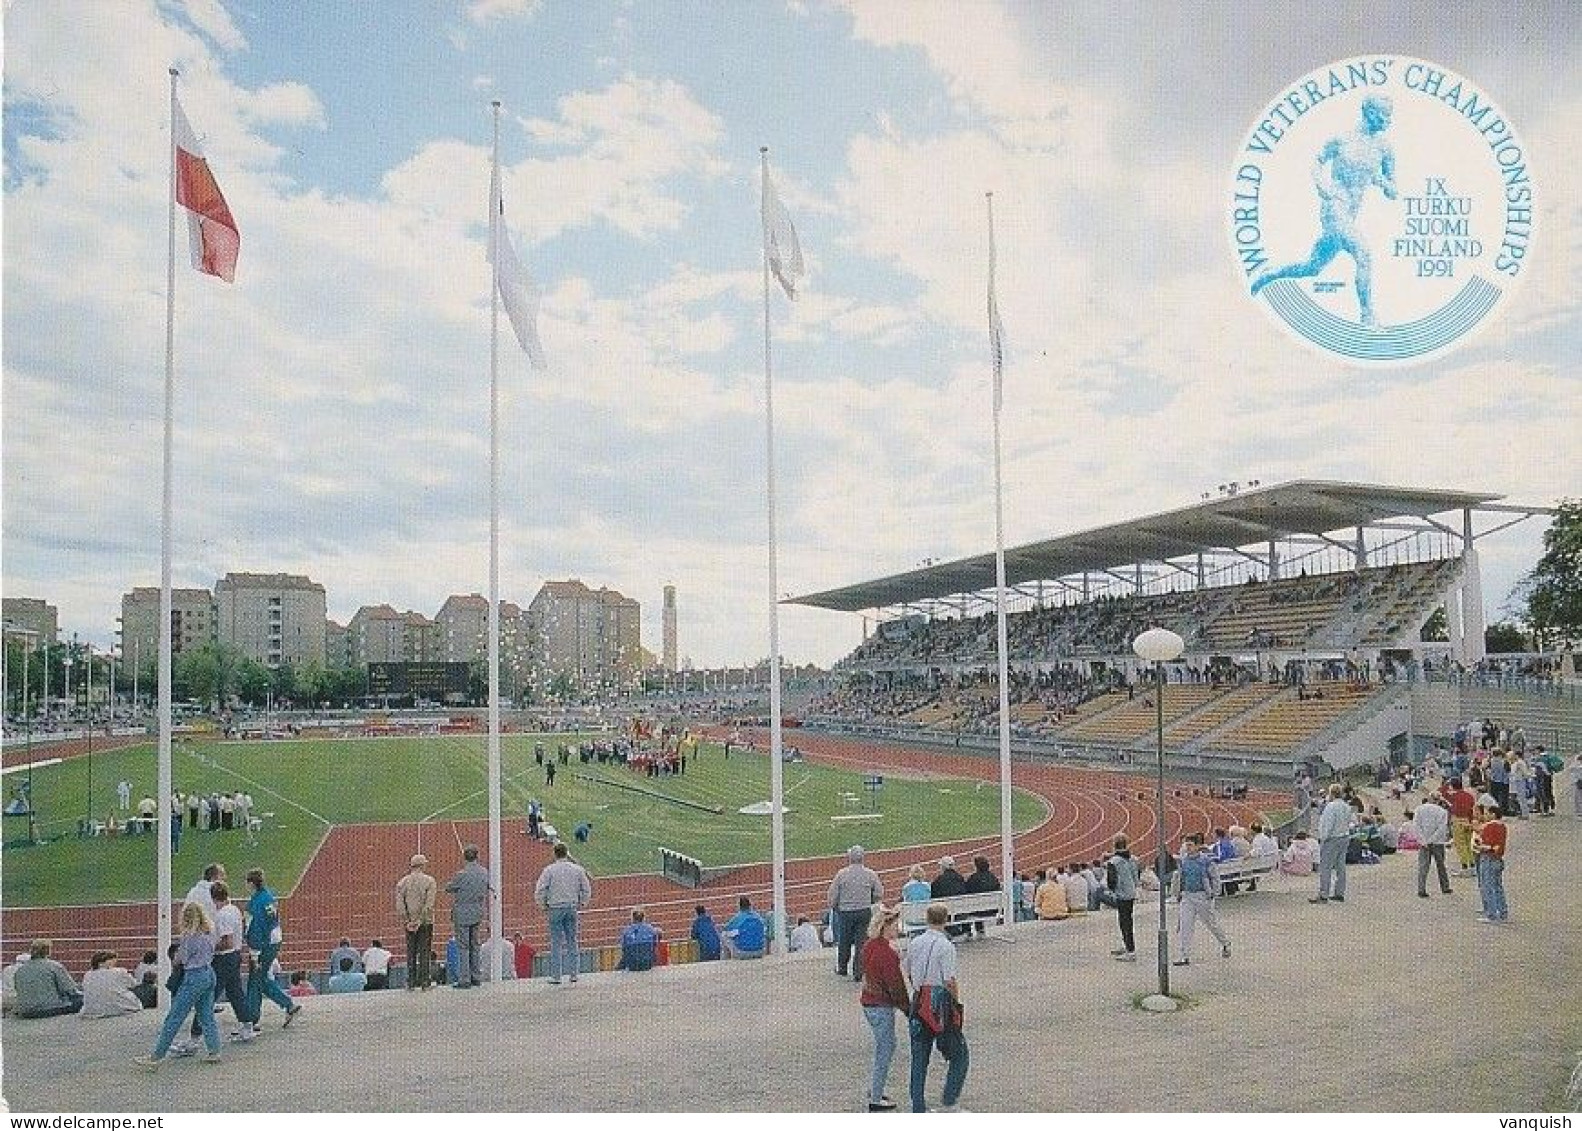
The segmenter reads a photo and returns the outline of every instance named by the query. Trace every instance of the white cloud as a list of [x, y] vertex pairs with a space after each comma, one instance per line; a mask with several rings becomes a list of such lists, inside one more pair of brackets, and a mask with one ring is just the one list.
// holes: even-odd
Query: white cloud
[[220, 0], [182, 0], [187, 16], [202, 33], [224, 51], [235, 52], [245, 48], [246, 42], [242, 34], [230, 17]]
[[532, 16], [538, 12], [542, 6], [542, 0], [471, 0], [467, 5], [467, 14], [475, 24], [484, 24], [493, 20]]

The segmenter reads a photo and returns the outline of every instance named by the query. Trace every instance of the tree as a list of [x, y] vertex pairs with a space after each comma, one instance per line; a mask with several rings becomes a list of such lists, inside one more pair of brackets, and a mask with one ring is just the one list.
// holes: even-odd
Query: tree
[[271, 686], [272, 676], [268, 668], [250, 658], [245, 658], [237, 665], [236, 678], [237, 693], [243, 702], [252, 705], [261, 705], [265, 703]]
[[1420, 635], [1420, 640], [1427, 642], [1443, 642], [1448, 641], [1448, 623], [1446, 610], [1444, 606], [1439, 606], [1423, 625]]
[[1544, 552], [1534, 569], [1520, 581], [1512, 597], [1525, 606], [1521, 617], [1533, 629], [1538, 646], [1573, 647], [1582, 640], [1582, 500], [1561, 500], [1556, 515], [1543, 537]]
[[1517, 653], [1529, 651], [1529, 644], [1527, 636], [1519, 626], [1508, 621], [1500, 621], [1487, 627], [1485, 633], [1485, 651], [1492, 654]]
[[291, 692], [294, 699], [311, 707], [316, 707], [328, 697], [331, 681], [331, 673], [318, 661], [311, 661], [295, 672], [295, 685]]
[[281, 662], [272, 674], [273, 689], [276, 700], [289, 700], [295, 695], [297, 682], [294, 668], [287, 662]]
[[221, 644], [205, 644], [199, 648], [183, 651], [174, 663], [172, 677], [175, 697], [194, 700], [212, 705], [217, 709], [223, 707], [237, 686], [237, 671], [244, 658], [236, 648]]

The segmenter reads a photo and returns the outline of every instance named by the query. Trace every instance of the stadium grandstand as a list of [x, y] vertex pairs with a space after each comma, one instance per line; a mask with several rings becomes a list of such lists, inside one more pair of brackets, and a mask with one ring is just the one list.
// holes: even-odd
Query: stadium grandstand
[[[1463, 706], [1460, 694], [1444, 695], [1484, 661], [1484, 617], [1477, 547], [1480, 540], [1552, 509], [1508, 504], [1495, 494], [1324, 481], [1298, 481], [1234, 492], [1187, 507], [1005, 550], [1012, 734], [1023, 751], [1126, 763], [1154, 750], [1156, 707], [1150, 678], [1130, 649], [1133, 638], [1150, 626], [1169, 628], [1185, 640], [1185, 654], [1167, 667], [1163, 697], [1167, 759], [1179, 770], [1287, 779], [1296, 764], [1327, 771], [1378, 759], [1393, 745], [1411, 751], [1414, 736], [1446, 735]], [[790, 599], [791, 603], [874, 616], [876, 627], [836, 668], [836, 684], [810, 706], [806, 721], [815, 726], [968, 745], [984, 744], [999, 728], [996, 679], [994, 555], [989, 553]], [[1556, 728], [1575, 724], [1575, 702], [1556, 712]]]

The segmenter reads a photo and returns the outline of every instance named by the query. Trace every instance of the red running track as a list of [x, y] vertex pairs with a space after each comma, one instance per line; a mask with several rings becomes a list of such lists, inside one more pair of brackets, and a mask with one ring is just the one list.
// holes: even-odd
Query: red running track
[[[415, 851], [424, 851], [441, 883], [460, 865], [461, 845], [472, 842], [487, 851], [486, 820], [346, 825], [329, 830], [295, 889], [282, 898], [286, 943], [281, 961], [288, 967], [318, 968], [342, 935], [360, 947], [376, 937], [401, 954], [403, 929], [394, 911], [393, 888]], [[1045, 820], [1016, 839], [1016, 865], [1021, 872], [1103, 858], [1116, 834], [1126, 833], [1138, 855], [1152, 855], [1156, 840], [1153, 778], [1138, 774], [1021, 763], [1013, 765], [1012, 784], [1042, 798], [1049, 809]], [[670, 938], [686, 938], [694, 904], [705, 903], [718, 920], [734, 912], [738, 896], [746, 893], [760, 909], [770, 905], [771, 866], [761, 863], [734, 870], [698, 891], [682, 888], [654, 873], [595, 877], [593, 903], [581, 922], [584, 947], [614, 943], [634, 906], [641, 905]], [[108, 945], [130, 959], [152, 944], [156, 926], [153, 902], [137, 904], [6, 910], [1, 944], [8, 955], [21, 951], [33, 937], [56, 939], [56, 955], [74, 970], [85, 969], [92, 951]], [[813, 762], [866, 769], [997, 782], [997, 760], [876, 742], [799, 733], [797, 745]], [[504, 926], [542, 950], [548, 937], [545, 918], [532, 902], [533, 883], [551, 857], [549, 846], [528, 840], [518, 820], [502, 827]], [[1283, 796], [1255, 791], [1246, 804], [1209, 797], [1187, 783], [1168, 785], [1165, 839], [1175, 845], [1184, 833], [1259, 819], [1259, 808], [1283, 805]], [[893, 898], [911, 866], [951, 854], [965, 865], [972, 855], [983, 854], [998, 868], [1000, 840], [996, 836], [870, 852], [867, 859]], [[790, 916], [823, 914], [828, 881], [845, 859], [832, 857], [787, 862], [787, 905]], [[443, 894], [437, 931], [440, 946], [447, 933]], [[173, 880], [178, 894], [183, 893], [195, 878], [182, 875]]]

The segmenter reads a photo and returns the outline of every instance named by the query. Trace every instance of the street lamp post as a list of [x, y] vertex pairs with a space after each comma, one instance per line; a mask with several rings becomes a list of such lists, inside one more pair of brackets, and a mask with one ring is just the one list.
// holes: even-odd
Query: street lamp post
[[1142, 659], [1154, 665], [1156, 677], [1156, 728], [1157, 750], [1156, 811], [1156, 873], [1159, 883], [1157, 958], [1159, 994], [1168, 997], [1170, 993], [1169, 974], [1168, 934], [1166, 912], [1167, 887], [1165, 862], [1168, 854], [1165, 827], [1165, 790], [1163, 721], [1164, 663], [1178, 658], [1184, 650], [1184, 641], [1178, 634], [1155, 626], [1140, 634], [1133, 642], [1134, 652]]

